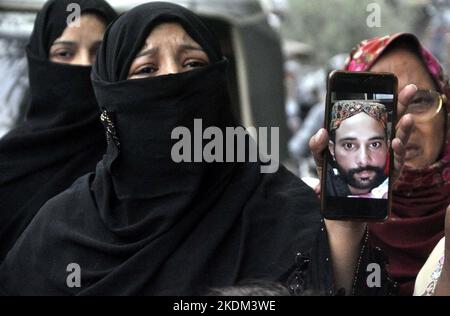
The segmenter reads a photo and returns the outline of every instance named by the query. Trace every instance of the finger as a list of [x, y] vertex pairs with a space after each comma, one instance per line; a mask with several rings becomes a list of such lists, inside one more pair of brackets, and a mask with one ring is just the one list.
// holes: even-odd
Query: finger
[[322, 162], [323, 158], [323, 152], [328, 146], [329, 141], [328, 132], [323, 128], [322, 128], [311, 138], [309, 143], [310, 149], [316, 162]]
[[319, 177], [321, 176], [322, 167], [323, 161], [323, 154], [326, 149], [328, 146], [329, 139], [328, 134], [326, 130], [322, 128], [322, 129], [317, 132], [310, 140], [309, 145], [315, 161], [316, 167]]
[[316, 194], [320, 193], [320, 186], [322, 185], [319, 184], [315, 186], [314, 190], [316, 193]]
[[402, 170], [404, 164], [406, 152], [405, 147], [408, 142], [414, 127], [414, 122], [412, 116], [409, 114], [403, 115], [407, 108], [406, 104], [407, 105], [418, 90], [417, 85], [411, 84], [403, 88], [398, 97], [398, 115], [402, 117], [398, 122], [396, 126], [396, 131], [395, 138], [392, 143], [392, 146], [394, 154], [394, 178], [397, 178], [400, 174]]
[[320, 198], [321, 190], [321, 184], [320, 184], [316, 186], [314, 190], [316, 195], [316, 196]]
[[403, 116], [399, 122], [397, 126], [396, 133], [396, 137], [392, 143], [392, 147], [394, 155], [394, 180], [396, 180], [401, 173], [404, 165], [406, 152], [405, 147], [409, 140], [411, 134], [414, 127], [414, 122], [410, 114], [406, 114], [408, 115]]
[[407, 105], [408, 105], [411, 99], [415, 94], [418, 90], [417, 86], [413, 84], [410, 84], [403, 88], [400, 92], [398, 98], [398, 114], [399, 116], [403, 115]]
[[396, 128], [396, 133], [395, 138], [402, 142], [404, 146], [405, 145], [407, 144], [411, 135], [412, 131], [414, 127], [414, 122], [412, 116], [409, 114], [405, 114], [399, 121]]
[[406, 152], [404, 144], [397, 138], [395, 139], [394, 139], [392, 143], [392, 147], [394, 155], [394, 178], [401, 173], [401, 171], [404, 165], [405, 157]]

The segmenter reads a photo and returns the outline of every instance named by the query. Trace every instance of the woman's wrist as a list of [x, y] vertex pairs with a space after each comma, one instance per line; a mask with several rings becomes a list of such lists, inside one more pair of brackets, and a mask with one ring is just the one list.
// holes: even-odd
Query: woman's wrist
[[345, 242], [350, 243], [357, 243], [359, 244], [364, 235], [367, 228], [367, 223], [363, 222], [347, 221], [343, 221], [325, 220], [325, 226], [326, 224], [327, 231], [331, 238], [329, 239], [333, 239], [337, 238]]
[[346, 293], [351, 293], [355, 277], [356, 266], [360, 255], [361, 243], [367, 227], [366, 223], [360, 222], [353, 222], [325, 220], [325, 224], [327, 229], [329, 245], [330, 245], [331, 261], [333, 265], [335, 285], [336, 289], [344, 289]]

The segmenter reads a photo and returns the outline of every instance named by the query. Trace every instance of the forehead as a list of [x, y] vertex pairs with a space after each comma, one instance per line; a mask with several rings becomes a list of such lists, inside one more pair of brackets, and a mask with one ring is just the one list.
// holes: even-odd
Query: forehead
[[370, 70], [374, 72], [387, 72], [394, 73], [397, 77], [399, 81], [399, 91], [409, 84], [415, 84], [420, 89], [435, 89], [431, 76], [423, 63], [416, 54], [405, 48], [396, 48], [381, 57]]
[[345, 138], [366, 139], [370, 139], [374, 137], [385, 137], [385, 132], [381, 124], [376, 120], [370, 116], [365, 113], [360, 113], [343, 121], [339, 127], [336, 131], [336, 141]]
[[70, 23], [65, 29], [61, 35], [60, 38], [67, 40], [85, 38], [103, 37], [103, 35], [106, 29], [106, 25], [101, 17], [100, 17], [95, 14], [90, 13], [81, 15], [79, 22], [79, 27], [76, 23], [77, 21]]
[[154, 28], [152, 30], [149, 34], [146, 39], [146, 44], [147, 46], [157, 42], [168, 42], [166, 43], [175, 42], [183, 42], [193, 44], [191, 43], [196, 43], [189, 35], [179, 23], [173, 22], [165, 22], [167, 23], [162, 23], [158, 25]]

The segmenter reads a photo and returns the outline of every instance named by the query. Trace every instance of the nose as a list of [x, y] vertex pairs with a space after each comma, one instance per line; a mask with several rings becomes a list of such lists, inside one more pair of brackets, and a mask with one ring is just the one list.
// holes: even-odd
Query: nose
[[177, 63], [175, 61], [172, 61], [165, 63], [166, 64], [161, 67], [161, 75], [163, 75], [176, 74], [181, 72], [181, 70]]
[[91, 66], [93, 62], [92, 58], [88, 51], [86, 51], [82, 50], [84, 51], [79, 51], [75, 56], [71, 63], [71, 64], [83, 66]]
[[371, 158], [370, 155], [369, 151], [364, 146], [359, 149], [356, 159], [357, 159], [356, 164], [357, 162], [358, 167], [365, 167], [369, 165], [370, 165]]

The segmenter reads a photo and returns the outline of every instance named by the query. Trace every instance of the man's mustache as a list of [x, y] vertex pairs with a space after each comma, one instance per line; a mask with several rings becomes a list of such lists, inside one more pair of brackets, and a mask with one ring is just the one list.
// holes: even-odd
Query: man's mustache
[[348, 175], [352, 177], [356, 174], [359, 173], [361, 173], [365, 171], [372, 171], [378, 174], [379, 173], [385, 174], [384, 173], [384, 169], [379, 167], [371, 166], [365, 166], [363, 167], [351, 169], [348, 171]]

